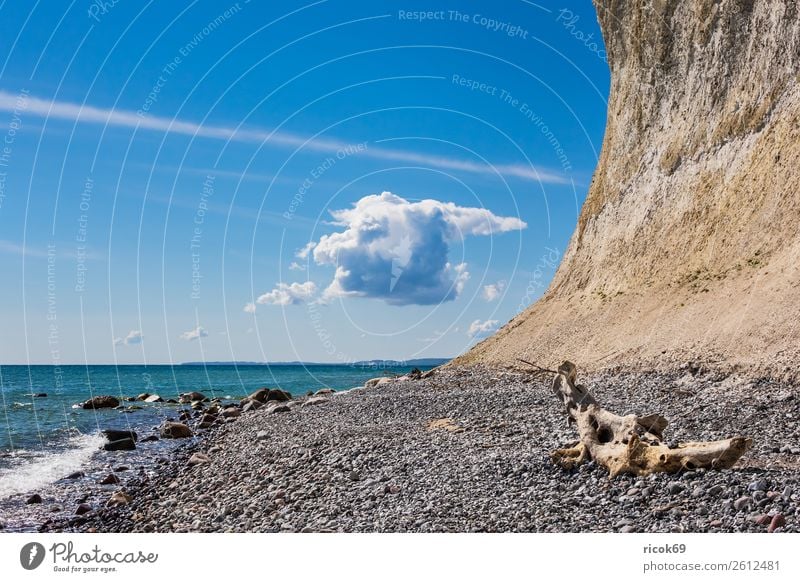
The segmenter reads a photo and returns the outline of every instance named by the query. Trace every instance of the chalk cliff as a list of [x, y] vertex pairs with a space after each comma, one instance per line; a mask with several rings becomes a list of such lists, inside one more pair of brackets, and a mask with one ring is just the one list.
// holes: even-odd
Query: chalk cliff
[[540, 300], [455, 362], [511, 364], [518, 356], [552, 366], [568, 357], [585, 370], [614, 365], [670, 367], [691, 361], [783, 377], [800, 377], [800, 162], [800, 6], [793, 0], [594, 0], [606, 45], [611, 76], [607, 124], [601, 155], [575, 231], [551, 286]]

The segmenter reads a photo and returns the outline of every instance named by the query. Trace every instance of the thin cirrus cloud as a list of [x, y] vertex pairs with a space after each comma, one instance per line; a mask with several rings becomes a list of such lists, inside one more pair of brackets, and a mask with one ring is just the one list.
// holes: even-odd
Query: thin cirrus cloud
[[[255, 143], [267, 143], [279, 147], [294, 148], [303, 147], [311, 150], [329, 153], [337, 153], [353, 145], [334, 139], [312, 138], [284, 131], [273, 131], [255, 128], [244, 128], [209, 125], [172, 118], [140, 114], [131, 110], [102, 108], [89, 105], [27, 97], [25, 114], [84, 123], [102, 124], [231, 141]], [[568, 184], [569, 180], [559, 173], [527, 164], [504, 164], [492, 165], [454, 158], [430, 155], [389, 148], [371, 147], [362, 150], [359, 154], [377, 159], [415, 164], [449, 170], [520, 178], [545, 183]], [[10, 112], [19, 107], [19, 95], [0, 90], [0, 111]]]
[[187, 341], [193, 341], [197, 340], [201, 338], [208, 337], [208, 332], [202, 326], [198, 326], [191, 330], [184, 332], [180, 334], [180, 338]]
[[125, 338], [115, 338], [113, 342], [115, 346], [124, 345], [128, 346], [141, 344], [143, 339], [142, 331], [138, 330], [131, 330]]
[[389, 192], [378, 195], [368, 195], [357, 201], [351, 208], [331, 211], [334, 226], [341, 227], [341, 231], [322, 236], [319, 240], [304, 247], [303, 252], [312, 252], [315, 264], [336, 268], [333, 279], [323, 292], [320, 300], [326, 302], [338, 297], [363, 297], [379, 299], [391, 305], [432, 305], [456, 299], [462, 292], [470, 276], [466, 263], [453, 264], [449, 258], [450, 245], [469, 236], [486, 236], [524, 229], [528, 225], [518, 218], [498, 216], [484, 208], [462, 207], [452, 203], [429, 199], [413, 202]]

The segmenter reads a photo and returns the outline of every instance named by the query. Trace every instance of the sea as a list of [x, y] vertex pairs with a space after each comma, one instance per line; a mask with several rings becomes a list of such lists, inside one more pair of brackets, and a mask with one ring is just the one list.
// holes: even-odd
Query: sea
[[[182, 407], [176, 404], [132, 402], [122, 400], [142, 393], [157, 394], [165, 400], [178, 398], [181, 393], [196, 391], [227, 401], [237, 401], [261, 387], [280, 388], [298, 397], [326, 387], [340, 391], [362, 386], [366, 380], [378, 376], [403, 375], [415, 367], [425, 371], [437, 363], [426, 361], [423, 365], [397, 362], [354, 365], [304, 364], [246, 365], [141, 365], [39, 366], [1, 365], [0, 373], [0, 514], [5, 500], [28, 495], [63, 479], [69, 474], [90, 467], [105, 441], [101, 430], [110, 428], [132, 430], [140, 434], [151, 434], [168, 418], [175, 418]], [[97, 395], [113, 395], [122, 402], [118, 409], [85, 410], [79, 405], [86, 400]]]

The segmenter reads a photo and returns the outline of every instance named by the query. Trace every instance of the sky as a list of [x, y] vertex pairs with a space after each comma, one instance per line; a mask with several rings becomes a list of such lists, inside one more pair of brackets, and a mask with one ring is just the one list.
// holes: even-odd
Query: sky
[[0, 3], [0, 364], [166, 363], [190, 361], [315, 361], [324, 362], [454, 356], [465, 351], [523, 310], [544, 292], [568, 244], [601, 148], [610, 78], [595, 13], [589, 0], [569, 4], [515, 0], [500, 2], [257, 2], [197, 1], [184, 3], [72, 0]]

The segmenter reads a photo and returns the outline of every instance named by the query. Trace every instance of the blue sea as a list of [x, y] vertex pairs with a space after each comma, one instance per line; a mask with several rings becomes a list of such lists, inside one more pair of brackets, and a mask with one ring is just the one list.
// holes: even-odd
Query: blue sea
[[[151, 431], [169, 417], [177, 417], [179, 405], [124, 402], [124, 397], [134, 397], [141, 393], [159, 394], [165, 401], [190, 391], [200, 391], [210, 398], [218, 397], [224, 400], [238, 400], [261, 387], [281, 388], [298, 397], [325, 387], [342, 390], [364, 385], [372, 377], [407, 373], [413, 366], [341, 365], [199, 365], [112, 366], [0, 366], [0, 495], [0, 499], [30, 491], [58, 480], [88, 464], [104, 441], [100, 431], [107, 428], [133, 429], [141, 433]], [[122, 401], [122, 409], [83, 410], [78, 404], [96, 395], [113, 395]], [[419, 366], [423, 371], [431, 367]]]

